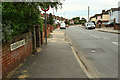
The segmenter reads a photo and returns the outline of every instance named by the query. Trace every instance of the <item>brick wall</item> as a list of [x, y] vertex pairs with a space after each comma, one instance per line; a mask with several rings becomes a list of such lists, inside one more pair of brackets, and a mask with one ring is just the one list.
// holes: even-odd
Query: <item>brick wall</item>
[[115, 24], [114, 27], [115, 30], [120, 30], [120, 25]]
[[96, 24], [96, 28], [99, 28], [99, 24]]
[[101, 24], [101, 27], [105, 27], [105, 24]]
[[53, 26], [51, 24], [50, 26], [50, 32], [54, 31], [53, 30]]
[[[54, 30], [54, 27], [52, 25], [48, 24], [47, 27], [47, 37], [50, 33], [51, 32]], [[45, 25], [43, 30], [44, 34], [43, 34], [45, 38]], [[61, 27], [60, 26], [59, 23], [55, 29]]]
[[58, 24], [57, 27], [58, 28], [61, 26]]
[[13, 41], [11, 43], [13, 43], [20, 40], [25, 39], [25, 45], [19, 48], [12, 51], [10, 49], [10, 44], [9, 42], [4, 44], [3, 43], [2, 50], [2, 55], [1, 54], [0, 56], [2, 56], [2, 73], [3, 77], [5, 76], [16, 67], [28, 57], [26, 56], [28, 56], [33, 52], [32, 47], [32, 36], [31, 32], [28, 32], [28, 33], [21, 35], [13, 37]]
[[[46, 27], [47, 27], [47, 37], [50, 33], [51, 32], [53, 31], [53, 26], [48, 24]], [[45, 25], [44, 28], [43, 33], [44, 31], [44, 38], [45, 36]]]

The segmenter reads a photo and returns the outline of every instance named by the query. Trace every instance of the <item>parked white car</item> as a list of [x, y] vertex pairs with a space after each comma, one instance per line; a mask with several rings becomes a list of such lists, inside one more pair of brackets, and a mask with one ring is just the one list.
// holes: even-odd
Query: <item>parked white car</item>
[[87, 22], [89, 23], [85, 23], [85, 28], [88, 29], [95, 29], [95, 24], [92, 22]]
[[61, 23], [60, 25], [60, 29], [66, 29], [66, 27], [65, 23]]

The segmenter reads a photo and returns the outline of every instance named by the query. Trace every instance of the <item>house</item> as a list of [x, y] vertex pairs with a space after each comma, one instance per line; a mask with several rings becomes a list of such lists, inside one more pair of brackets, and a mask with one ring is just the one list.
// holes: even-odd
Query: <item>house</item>
[[119, 24], [120, 23], [119, 20], [118, 13], [120, 13], [120, 7], [118, 8], [111, 8], [110, 12], [109, 13], [110, 17], [110, 21], [111, 23], [114, 22], [117, 24]]
[[90, 17], [90, 22], [93, 22], [95, 25], [96, 19], [96, 18], [97, 17], [94, 16]]
[[74, 21], [72, 20], [70, 20], [70, 24], [73, 25], [74, 23]]
[[94, 23], [95, 25], [96, 23], [96, 27], [99, 27], [99, 22], [101, 25], [101, 27], [104, 27], [107, 22], [109, 22], [110, 18], [109, 14], [110, 10], [104, 11], [106, 10], [102, 10], [102, 13], [100, 14], [95, 14], [94, 16], [90, 17], [90, 21]]
[[109, 11], [110, 13], [110, 10], [104, 11], [106, 10], [102, 10], [102, 24], [107, 24], [105, 23], [109, 22], [110, 18]]
[[52, 15], [54, 22], [56, 20], [56, 16], [54, 15]]
[[90, 21], [94, 22], [96, 24], [101, 23], [105, 23], [109, 21], [110, 20], [109, 11], [111, 10], [104, 11], [106, 10], [102, 10], [102, 13], [100, 14], [95, 14], [94, 16], [90, 17]]
[[120, 0], [118, 3], [118, 8], [111, 8], [110, 13], [109, 11], [110, 19], [111, 24], [113, 21], [114, 25], [114, 29], [116, 30], [120, 30]]
[[103, 22], [102, 21], [102, 14], [95, 14], [94, 16], [90, 17], [90, 21], [96, 24]]
[[55, 20], [55, 24], [61, 23], [61, 18], [58, 16], [56, 16]]
[[96, 14], [95, 17], [96, 18], [95, 23], [97, 24], [102, 23], [102, 14]]

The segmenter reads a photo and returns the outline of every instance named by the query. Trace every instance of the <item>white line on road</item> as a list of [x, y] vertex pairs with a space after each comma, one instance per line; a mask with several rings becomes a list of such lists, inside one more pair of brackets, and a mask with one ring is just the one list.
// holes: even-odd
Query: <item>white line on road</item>
[[99, 37], [95, 35], [89, 35], [98, 39], [111, 39], [105, 36]]
[[100, 37], [93, 35], [89, 35], [98, 39], [100, 39]]
[[111, 42], [114, 44], [118, 46], [120, 44], [117, 42]]

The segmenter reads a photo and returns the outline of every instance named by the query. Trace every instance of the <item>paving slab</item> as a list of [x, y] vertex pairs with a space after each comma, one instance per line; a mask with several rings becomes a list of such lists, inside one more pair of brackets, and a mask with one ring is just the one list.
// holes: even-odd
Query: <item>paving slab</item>
[[114, 28], [95, 28], [97, 29], [94, 29], [99, 31], [111, 33], [120, 34], [120, 30], [114, 30]]

